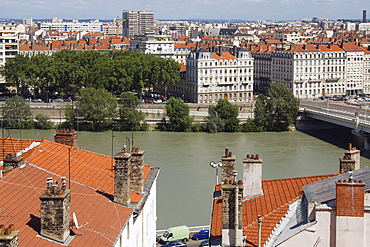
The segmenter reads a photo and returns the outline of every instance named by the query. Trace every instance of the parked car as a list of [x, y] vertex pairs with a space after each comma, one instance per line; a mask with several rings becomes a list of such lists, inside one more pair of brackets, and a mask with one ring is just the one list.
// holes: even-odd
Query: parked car
[[153, 100], [145, 100], [145, 103], [153, 103]]
[[210, 244], [208, 238], [207, 240], [203, 240], [199, 245], [199, 247], [203, 247], [207, 246], [208, 247], [209, 245]]
[[42, 102], [42, 100], [37, 98], [36, 98], [31, 101], [33, 102]]
[[170, 241], [170, 242], [166, 244], [161, 246], [162, 247], [187, 247], [187, 244], [179, 241]]
[[64, 101], [60, 98], [56, 98], [55, 100], [54, 98], [54, 102], [62, 102]]
[[192, 237], [193, 240], [206, 239], [210, 238], [209, 237], [209, 230], [200, 230], [199, 232], [194, 234]]

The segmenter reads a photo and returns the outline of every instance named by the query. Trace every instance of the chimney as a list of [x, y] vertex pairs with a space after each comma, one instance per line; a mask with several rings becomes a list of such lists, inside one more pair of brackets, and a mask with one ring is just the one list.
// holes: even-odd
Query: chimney
[[40, 213], [41, 229], [40, 235], [62, 243], [65, 242], [70, 234], [70, 190], [66, 188], [66, 182], [64, 177], [61, 178], [61, 184], [57, 181], [53, 184], [53, 178], [47, 178], [47, 188], [39, 198], [41, 203], [40, 209]]
[[237, 56], [237, 48], [234, 44], [233, 49], [233, 54], [236, 59]]
[[246, 155], [248, 156], [244, 159], [243, 160], [243, 183], [244, 185], [243, 200], [249, 199], [263, 194], [262, 185], [262, 159], [260, 159], [258, 155]]
[[219, 47], [219, 56], [222, 57], [223, 50], [221, 44]]
[[5, 173], [23, 165], [24, 164], [23, 157], [19, 156], [16, 156], [16, 154], [7, 154], [4, 160], [3, 165], [4, 173]]
[[73, 129], [59, 129], [55, 132], [54, 137], [55, 142], [73, 147], [76, 147], [77, 145], [77, 131], [76, 131]]
[[243, 246], [242, 235], [243, 235], [242, 224], [242, 212], [243, 190], [243, 183], [240, 179], [237, 183], [235, 180], [224, 180], [224, 182], [222, 185], [222, 246], [227, 247], [239, 247]]
[[19, 230], [15, 230], [14, 224], [10, 224], [8, 228], [4, 228], [6, 227], [4, 225], [0, 225], [0, 246], [9, 247], [18, 247], [18, 237], [20, 232]]
[[348, 151], [347, 149], [344, 153], [344, 157], [339, 159], [340, 161], [340, 173], [344, 173], [346, 172], [355, 170], [360, 169], [360, 150], [356, 150], [358, 149], [356, 147], [352, 147], [352, 143], [348, 143]]
[[365, 184], [361, 181], [357, 181], [352, 179], [352, 174], [351, 172], [348, 180], [341, 181], [339, 180], [336, 184], [336, 247], [354, 246], [363, 247], [367, 246], [364, 240], [365, 239], [364, 228], [365, 230], [364, 211], [364, 200], [365, 190], [364, 192]]
[[114, 157], [115, 161], [114, 172], [114, 202], [122, 204], [126, 206], [130, 205], [130, 174], [131, 158], [131, 154], [127, 153], [125, 147], [124, 147], [122, 151], [123, 152], [117, 153]]
[[233, 180], [234, 178], [234, 174], [235, 160], [235, 156], [233, 156], [231, 152], [230, 153], [228, 148], [225, 148], [225, 152], [224, 156], [221, 157], [222, 165], [222, 181], [228, 180], [226, 181]]
[[143, 192], [144, 188], [144, 155], [145, 151], [140, 149], [139, 147], [134, 147], [132, 150], [131, 155], [132, 155], [131, 159], [130, 174], [130, 188], [136, 191], [137, 192]]

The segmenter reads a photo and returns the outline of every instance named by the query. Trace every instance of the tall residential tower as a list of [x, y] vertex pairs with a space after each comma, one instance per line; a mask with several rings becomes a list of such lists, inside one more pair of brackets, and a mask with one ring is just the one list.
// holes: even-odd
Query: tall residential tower
[[135, 35], [143, 35], [148, 32], [154, 32], [154, 12], [150, 11], [135, 11], [124, 10], [122, 11], [123, 29], [123, 36], [126, 37], [131, 37]]

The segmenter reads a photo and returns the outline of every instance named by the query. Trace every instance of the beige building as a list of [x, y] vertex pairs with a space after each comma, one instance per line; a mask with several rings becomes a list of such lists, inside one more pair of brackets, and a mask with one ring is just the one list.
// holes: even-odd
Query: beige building
[[246, 102], [252, 100], [253, 96], [253, 72], [254, 68], [253, 63], [253, 59], [249, 51], [242, 48], [230, 48], [219, 46], [217, 52], [212, 52], [201, 48], [191, 52], [187, 58], [186, 73], [187, 84], [189, 85], [187, 97], [191, 102], [202, 103], [215, 103], [222, 98], [236, 103], [241, 102]]

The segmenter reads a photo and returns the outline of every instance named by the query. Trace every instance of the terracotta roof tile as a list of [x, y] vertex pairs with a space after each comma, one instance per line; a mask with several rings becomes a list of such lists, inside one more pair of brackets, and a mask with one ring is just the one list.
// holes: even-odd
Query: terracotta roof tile
[[[262, 215], [262, 223], [261, 242], [265, 243], [268, 239], [274, 228], [286, 214], [289, 208], [289, 204], [301, 197], [303, 192], [302, 186], [311, 183], [335, 176], [335, 175], [324, 175], [292, 178], [269, 180], [262, 181], [263, 195], [249, 200], [243, 201], [242, 215], [243, 225], [243, 235], [246, 235], [246, 246], [258, 246], [258, 215]], [[214, 239], [221, 238], [222, 232], [222, 197], [213, 198], [213, 206], [211, 228], [211, 238]], [[221, 191], [221, 186], [219, 185], [215, 187], [215, 191]]]
[[221, 57], [220, 55], [219, 57], [219, 54], [215, 52], [212, 52], [212, 55], [214, 59], [235, 59], [235, 55], [234, 57], [230, 52], [223, 52]]
[[[65, 145], [45, 140], [22, 140], [9, 138], [2, 140], [4, 144], [4, 153], [16, 153], [30, 146], [35, 141], [40, 144], [28, 150], [22, 155], [26, 163], [25, 167], [15, 169], [6, 173], [0, 181], [0, 202], [1, 208], [0, 212], [1, 224], [15, 224], [16, 229], [21, 231], [19, 242], [19, 246], [61, 246], [36, 236], [39, 232], [40, 216], [40, 206], [39, 197], [46, 187], [46, 178], [51, 177], [56, 180], [63, 176], [68, 178], [69, 164], [71, 169], [71, 212], [76, 213], [80, 225], [87, 224], [81, 228], [73, 230], [77, 235], [68, 246], [112, 246], [131, 213], [132, 209], [110, 202], [114, 190], [112, 166], [113, 158], [109, 156], [96, 153], [77, 148], [71, 148]], [[131, 201], [139, 202], [143, 195], [131, 190]], [[147, 179], [152, 167], [144, 164], [144, 180]], [[67, 178], [67, 188], [69, 183]]]

